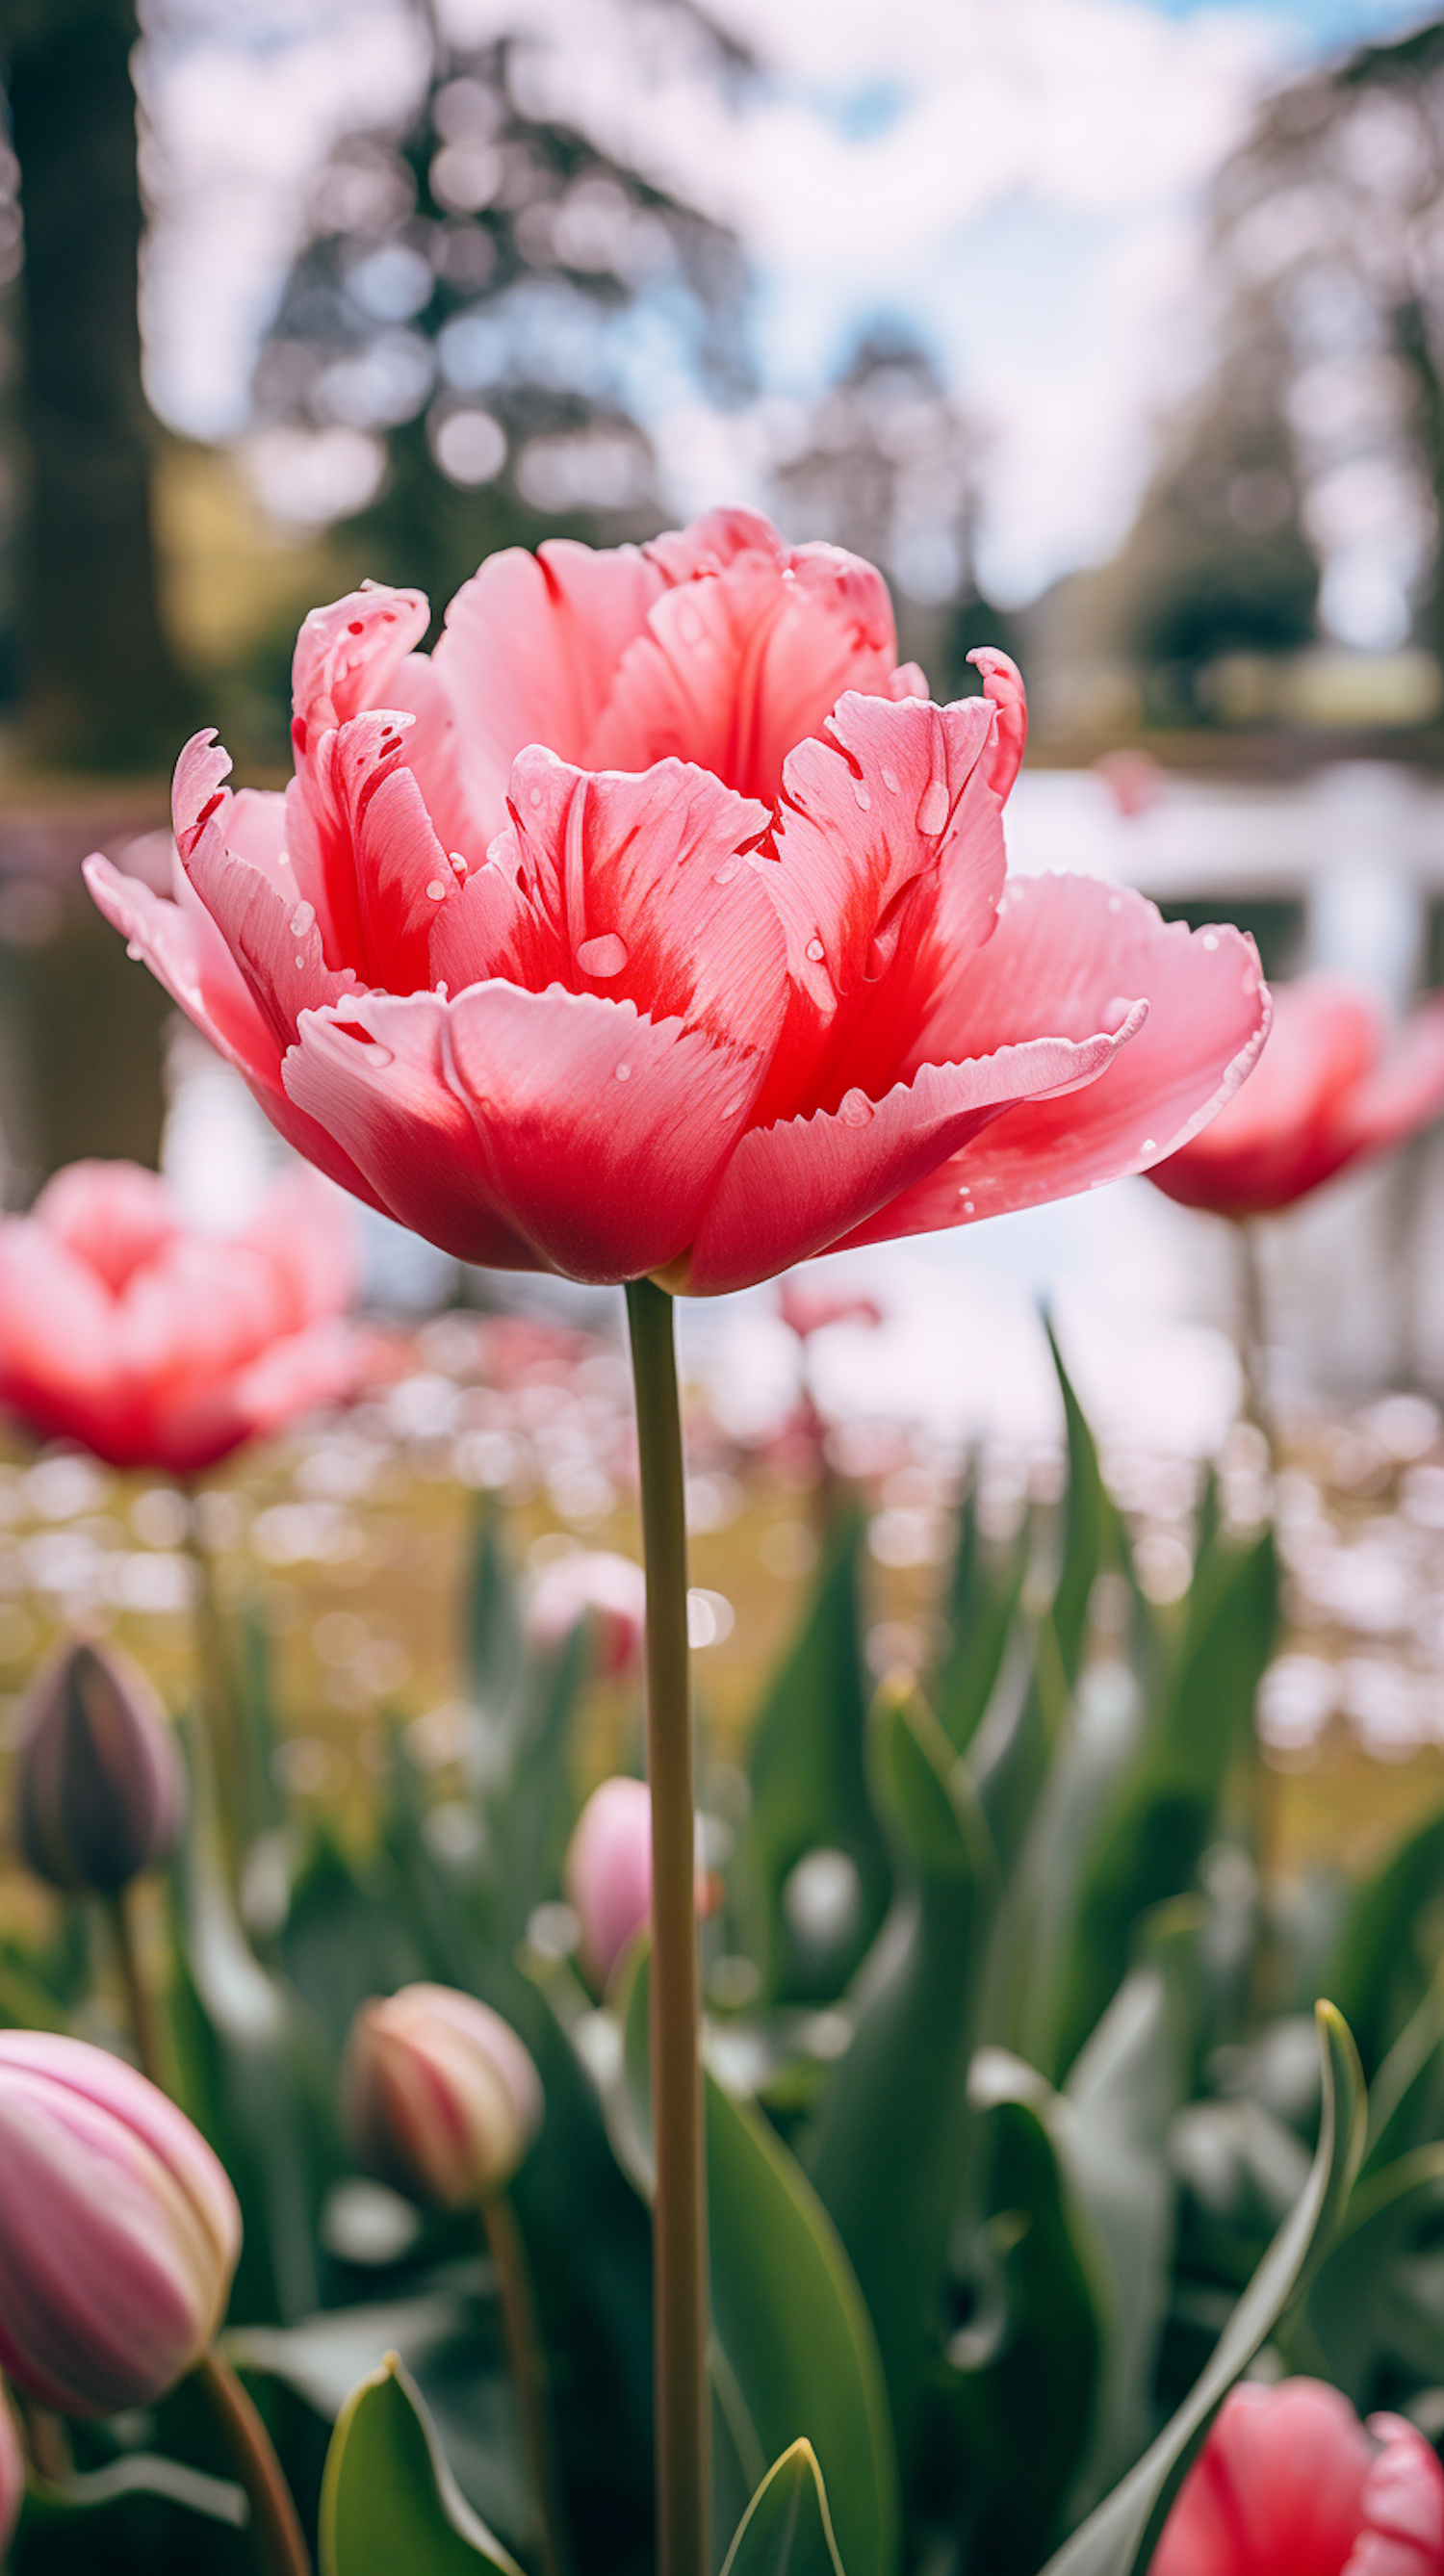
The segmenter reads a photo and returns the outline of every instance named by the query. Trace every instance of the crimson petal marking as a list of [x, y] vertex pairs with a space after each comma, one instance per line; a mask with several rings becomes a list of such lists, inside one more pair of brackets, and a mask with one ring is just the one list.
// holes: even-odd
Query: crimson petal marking
[[748, 1285], [829, 1248], [1020, 1101], [1077, 1089], [1096, 1081], [1144, 1020], [1141, 1006], [1118, 1031], [1082, 1042], [1042, 1038], [971, 1063], [927, 1066], [876, 1103], [860, 1090], [847, 1094], [838, 1110], [747, 1131], [728, 1166], [690, 1252], [676, 1268], [675, 1283], [693, 1294], [715, 1294]]
[[338, 1010], [305, 1014], [282, 1069], [287, 1097], [364, 1176], [371, 1201], [456, 1259], [510, 1270], [542, 1267], [495, 1207], [472, 1119], [450, 1086], [444, 1038], [447, 1005], [424, 992], [407, 997], [366, 996]]
[[473, 1118], [491, 1202], [535, 1249], [537, 1264], [584, 1281], [621, 1281], [659, 1269], [683, 1253], [744, 1123], [760, 1070], [760, 1060], [673, 1020], [653, 1022], [630, 1004], [554, 988], [539, 994], [496, 981], [472, 989], [448, 1007], [450, 1078]]
[[452, 600], [432, 661], [456, 714], [459, 775], [477, 847], [484, 848], [505, 822], [505, 791], [512, 760], [530, 743], [542, 743], [569, 761], [582, 760], [628, 644], [644, 629], [648, 608], [663, 588], [663, 575], [637, 548], [595, 550], [570, 540], [550, 540], [534, 555], [513, 547], [491, 557]]
[[972, 1144], [852, 1231], [838, 1248], [936, 1229], [1066, 1196], [1150, 1167], [1206, 1125], [1245, 1080], [1265, 1040], [1271, 1007], [1253, 942], [1231, 926], [1190, 932], [1182, 923], [1166, 924], [1142, 895], [1092, 878], [1053, 876], [1012, 881], [1005, 892], [994, 940], [957, 983], [948, 1022], [982, 1052], [1047, 1031], [1077, 1037], [1136, 995], [1150, 1003], [1148, 1022], [1098, 1080], [1074, 1099], [1020, 1102]]

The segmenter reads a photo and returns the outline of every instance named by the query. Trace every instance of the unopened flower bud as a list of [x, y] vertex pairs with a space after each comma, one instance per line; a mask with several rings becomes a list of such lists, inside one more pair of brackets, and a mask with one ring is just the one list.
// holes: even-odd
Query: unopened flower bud
[[26, 2481], [25, 2462], [16, 2426], [2, 2387], [0, 2387], [0, 2559], [2, 2559], [17, 2526], [24, 2500]]
[[645, 1576], [639, 1564], [614, 1552], [579, 1550], [553, 1559], [538, 1576], [531, 1598], [528, 1626], [533, 1643], [550, 1650], [559, 1647], [581, 1621], [589, 1616], [596, 1632], [598, 1668], [613, 1679], [638, 1669], [645, 1632]]
[[[583, 1967], [598, 1989], [604, 1987], [633, 1937], [650, 1916], [652, 1895], [652, 1837], [650, 1793], [646, 1783], [624, 1775], [604, 1780], [586, 1802], [570, 1840], [563, 1869], [567, 1895], [581, 1928], [579, 1950]], [[703, 1917], [713, 1908], [714, 1890], [708, 1874], [699, 1868], [696, 1877], [696, 1911]]]
[[0, 2031], [0, 2368], [35, 2402], [63, 2413], [95, 2417], [154, 2403], [194, 2366], [210, 2345], [224, 2315], [241, 2241], [240, 2209], [223, 2167], [188, 2119], [146, 2077], [103, 2050], [61, 2035]]
[[443, 1986], [419, 1983], [362, 2006], [351, 2027], [343, 2079], [346, 2120], [358, 2155], [371, 2172], [417, 2200], [455, 2210], [485, 2200], [507, 2184], [540, 2129], [545, 2104], [537, 2068], [520, 2038], [498, 2014], [473, 1997]]
[[27, 1862], [42, 1878], [65, 1890], [114, 1894], [142, 1870], [168, 1859], [178, 1837], [184, 1806], [184, 1776], [175, 1741], [158, 1697], [141, 1669], [115, 1648], [73, 1639], [47, 1666], [31, 1691], [19, 1765], [19, 1835]]

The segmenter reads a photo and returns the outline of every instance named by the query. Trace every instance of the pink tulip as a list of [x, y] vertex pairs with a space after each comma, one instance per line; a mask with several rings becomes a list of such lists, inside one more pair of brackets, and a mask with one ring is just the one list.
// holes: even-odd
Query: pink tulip
[[1299, 2377], [1271, 2387], [1244, 2384], [1229, 2395], [1170, 2512], [1151, 2564], [1150, 2576], [1444, 2576], [1444, 2469], [1417, 2428], [1392, 2415], [1375, 2415], [1365, 2428], [1345, 2395], [1321, 2382]]
[[25, 2461], [15, 2423], [0, 2385], [0, 2560], [4, 2556], [18, 2524], [25, 2497], [26, 2477]]
[[[581, 1927], [579, 1949], [582, 1965], [596, 1987], [603, 1989], [635, 1934], [649, 1920], [652, 1894], [652, 1841], [650, 1793], [644, 1781], [617, 1775], [602, 1782], [587, 1800], [570, 1839], [564, 1866], [565, 1891]], [[695, 1882], [696, 1911], [702, 1917], [711, 1910], [715, 1893], [708, 1874], [699, 1867]]]
[[879, 1327], [885, 1319], [877, 1300], [865, 1295], [818, 1291], [791, 1277], [782, 1280], [779, 1293], [779, 1315], [784, 1324], [803, 1345], [816, 1333], [846, 1320]]
[[355, 1283], [350, 1211], [308, 1171], [278, 1179], [251, 1226], [238, 1237], [220, 1239], [188, 1229], [161, 1178], [133, 1164], [87, 1161], [70, 1166], [45, 1185], [28, 1216], [0, 1221], [0, 1398], [40, 1436], [76, 1439], [111, 1464], [182, 1475], [208, 1467], [243, 1443], [353, 1389], [362, 1365], [362, 1341], [340, 1318]]
[[230, 2183], [215, 2156], [185, 2116], [133, 2067], [97, 2048], [55, 2034], [0, 2031], [0, 2367], [33, 2401], [64, 2413], [89, 2417], [154, 2403], [188, 2372], [207, 2350], [224, 2316], [241, 2240], [240, 2213]]
[[294, 661], [296, 777], [284, 798], [226, 791], [227, 757], [203, 734], [182, 752], [175, 780], [176, 901], [91, 859], [92, 892], [177, 1000], [243, 1072], [276, 1125], [324, 1171], [455, 1256], [485, 1264], [712, 1293], [751, 1283], [828, 1248], [956, 1224], [1073, 1192], [1149, 1165], [1188, 1139], [1238, 1087], [1262, 1041], [1269, 1007], [1252, 945], [1233, 929], [1190, 935], [1135, 894], [1080, 877], [1006, 882], [1001, 812], [1022, 756], [1027, 721], [1020, 675], [1001, 652], [978, 653], [984, 694], [938, 709], [914, 668], [898, 670], [886, 587], [870, 566], [828, 545], [791, 549], [755, 514], [723, 509], [644, 548], [594, 552], [567, 540], [493, 557], [455, 599], [433, 656], [415, 654], [430, 612], [418, 593], [373, 586], [307, 618]]
[[528, 1628], [533, 1643], [554, 1652], [586, 1617], [593, 1621], [597, 1636], [597, 1659], [601, 1671], [615, 1679], [639, 1667], [645, 1628], [645, 1577], [640, 1564], [610, 1551], [577, 1551], [548, 1562], [536, 1580], [529, 1607]]
[[369, 2170], [421, 2201], [452, 2209], [475, 2205], [506, 2185], [541, 2128], [544, 2105], [540, 2076], [522, 2040], [494, 2010], [464, 1992], [417, 1983], [360, 2008], [348, 2039], [343, 2087], [348, 2126], [359, 2157]]
[[1444, 1112], [1444, 1000], [1426, 1003], [1389, 1039], [1378, 1008], [1366, 991], [1320, 973], [1274, 991], [1274, 1024], [1262, 1060], [1243, 1093], [1208, 1128], [1148, 1175], [1166, 1194], [1186, 1204], [1240, 1219], [1288, 1206], [1353, 1162], [1398, 1145]]

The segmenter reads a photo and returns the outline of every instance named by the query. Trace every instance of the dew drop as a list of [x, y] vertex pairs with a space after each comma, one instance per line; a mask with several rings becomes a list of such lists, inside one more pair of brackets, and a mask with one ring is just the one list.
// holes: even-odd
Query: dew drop
[[1158, 1151], [1156, 1140], [1150, 1137], [1143, 1139], [1139, 1150], [1143, 1153], [1154, 1154]]
[[302, 939], [314, 925], [316, 917], [314, 906], [308, 900], [298, 904], [291, 917], [289, 926], [293, 937]]
[[725, 885], [733, 881], [740, 871], [741, 863], [739, 857], [733, 856], [725, 861], [721, 867], [714, 872], [713, 882], [719, 885]]
[[133, 962], [141, 962], [143, 958], [143, 951], [141, 946], [135, 939], [127, 942], [126, 953], [129, 960]]
[[734, 1118], [745, 1106], [745, 1098], [739, 1098], [725, 1105], [720, 1114], [723, 1121], [727, 1122]]
[[434, 993], [445, 1002], [449, 999], [449, 987], [447, 979], [438, 979], [433, 988]]
[[427, 883], [426, 892], [428, 899], [434, 902], [439, 902], [444, 899], [447, 890], [444, 881], [440, 879], [433, 879]]
[[916, 822], [918, 831], [926, 837], [937, 837], [944, 831], [948, 817], [948, 798], [946, 786], [942, 779], [935, 776], [930, 781], [920, 801], [917, 811]]
[[1202, 947], [1209, 952], [1216, 951], [1220, 945], [1218, 934], [1212, 931], [1205, 931], [1202, 935]]
[[854, 799], [859, 809], [865, 813], [870, 811], [872, 801], [869, 789], [862, 779], [854, 777], [851, 782]]
[[1110, 914], [1116, 914], [1123, 909], [1123, 898], [1116, 893], [1109, 897], [1107, 908]]
[[631, 1068], [629, 1064], [623, 1062], [618, 1064], [615, 1070], [615, 1079], [624, 1082], [630, 1079]]
[[628, 952], [625, 944], [616, 933], [607, 932], [582, 942], [576, 950], [577, 965], [586, 973], [598, 979], [608, 979], [622, 972], [628, 961]]
[[294, 965], [297, 971], [303, 970], [305, 963], [303, 954], [297, 954], [294, 959]]
[[884, 765], [881, 770], [881, 776], [884, 787], [891, 792], [897, 793], [899, 784], [896, 773], [889, 767]]
[[816, 963], [822, 963], [826, 954], [821, 938], [815, 937], [807, 943], [805, 953], [810, 960]]
[[854, 1127], [862, 1127], [869, 1123], [875, 1113], [875, 1105], [865, 1092], [855, 1086], [845, 1094], [839, 1106], [837, 1114], [841, 1122]]

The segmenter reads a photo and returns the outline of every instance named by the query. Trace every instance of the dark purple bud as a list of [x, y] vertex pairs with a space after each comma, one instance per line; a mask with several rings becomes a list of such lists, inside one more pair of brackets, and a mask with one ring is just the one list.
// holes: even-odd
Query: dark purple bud
[[184, 1809], [184, 1774], [172, 1732], [159, 1698], [143, 1672], [116, 1648], [72, 1639], [46, 1667], [29, 1693], [19, 1764], [19, 1836], [26, 1860], [42, 1878], [63, 1890], [115, 1894], [141, 1871], [167, 1859], [176, 1844]]

